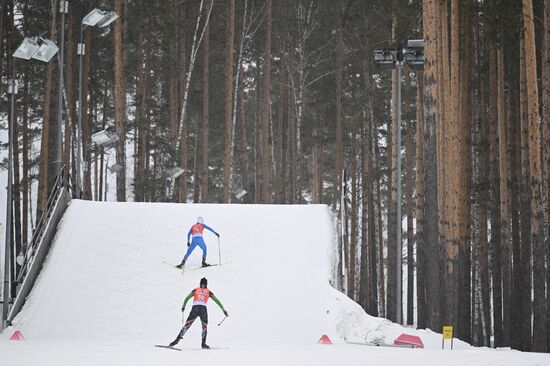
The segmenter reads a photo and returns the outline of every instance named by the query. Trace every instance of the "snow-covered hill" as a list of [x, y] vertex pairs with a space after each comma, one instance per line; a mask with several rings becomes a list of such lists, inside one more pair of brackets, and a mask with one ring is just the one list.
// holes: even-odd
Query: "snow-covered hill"
[[[368, 316], [360, 306], [329, 286], [332, 264], [333, 244], [332, 220], [327, 206], [221, 205], [149, 204], [129, 203], [96, 203], [76, 200], [72, 202], [64, 217], [44, 269], [25, 306], [14, 322], [0, 337], [0, 360], [7, 365], [175, 365], [199, 363], [206, 365], [330, 365], [343, 362], [347, 364], [432, 364], [443, 362], [447, 364], [550, 364], [550, 356], [473, 349], [463, 343], [455, 342], [456, 352], [440, 351], [440, 335], [427, 331], [406, 330], [385, 320]], [[204, 275], [208, 279], [210, 288], [224, 304], [230, 316], [220, 327], [216, 325], [224, 316], [214, 303], [209, 304], [209, 345], [225, 349], [200, 351], [200, 326], [198, 320], [180, 343], [183, 352], [154, 348], [154, 344], [167, 343], [175, 337], [182, 324], [181, 306], [183, 299]], [[163, 262], [179, 263], [185, 251], [187, 231], [199, 215], [221, 234], [222, 266], [200, 269], [201, 251], [197, 248], [188, 262], [185, 275]], [[346, 344], [344, 340], [355, 341], [382, 339], [389, 343], [402, 332], [421, 335], [427, 350], [383, 348]], [[205, 236], [209, 251], [208, 262], [218, 263], [218, 241], [208, 232]], [[315, 344], [322, 334], [328, 334], [336, 344], [331, 347]], [[17, 328], [27, 339], [21, 343], [6, 340]]]

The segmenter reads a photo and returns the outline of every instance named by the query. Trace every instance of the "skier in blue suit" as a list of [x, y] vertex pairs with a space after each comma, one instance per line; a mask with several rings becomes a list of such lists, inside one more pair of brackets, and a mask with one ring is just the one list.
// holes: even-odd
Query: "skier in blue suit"
[[[189, 231], [187, 237], [187, 243], [188, 249], [181, 263], [177, 267], [181, 269], [184, 267], [186, 261], [189, 256], [198, 245], [203, 252], [202, 263], [202, 267], [206, 267], [210, 264], [206, 263], [207, 249], [206, 245], [203, 239], [203, 233], [205, 228], [219, 237], [221, 236], [215, 230], [208, 226], [203, 223], [203, 218], [198, 216], [197, 223], [192, 226]], [[192, 236], [192, 242], [189, 241]]]

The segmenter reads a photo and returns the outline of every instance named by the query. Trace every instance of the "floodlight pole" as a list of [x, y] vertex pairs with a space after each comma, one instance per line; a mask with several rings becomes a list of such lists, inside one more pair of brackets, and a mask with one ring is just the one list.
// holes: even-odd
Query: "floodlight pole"
[[[412, 58], [412, 64], [409, 51], [413, 50], [417, 51], [423, 47], [423, 40], [409, 40], [407, 49], [396, 49], [392, 50], [393, 60], [393, 68], [397, 68], [397, 122], [396, 135], [397, 145], [396, 147], [397, 151], [397, 182], [396, 217], [397, 221], [396, 240], [396, 249], [397, 253], [396, 258], [396, 322], [402, 324], [402, 221], [401, 212], [402, 210], [401, 195], [402, 190], [401, 185], [401, 136], [402, 114], [402, 73], [404, 64], [408, 63], [416, 66], [423, 65], [423, 59]], [[382, 64], [392, 63], [383, 56], [381, 60]]]
[[397, 218], [396, 245], [397, 254], [396, 257], [396, 272], [397, 282], [396, 286], [397, 290], [396, 307], [396, 320], [398, 324], [402, 324], [402, 245], [401, 238], [402, 234], [401, 205], [401, 137], [402, 115], [402, 110], [401, 106], [402, 102], [401, 88], [402, 80], [402, 70], [404, 61], [397, 60], [396, 64], [398, 84], [397, 89], [397, 184], [397, 204], [396, 211]]
[[15, 100], [15, 95], [17, 92], [17, 86], [15, 68], [15, 59], [13, 56], [12, 61], [12, 79], [10, 80], [11, 86], [10, 108], [8, 125], [9, 135], [8, 173], [7, 199], [6, 206], [6, 234], [5, 238], [4, 267], [4, 272], [2, 318], [2, 329], [8, 326], [8, 318], [9, 304], [11, 296], [11, 272], [10, 270], [12, 266], [12, 221], [13, 197], [12, 193], [13, 175], [13, 144], [14, 138], [13, 131]]
[[68, 1], [61, 0], [59, 4], [59, 11], [61, 14], [61, 25], [60, 38], [61, 40], [59, 58], [59, 70], [60, 68], [59, 77], [58, 99], [57, 114], [57, 128], [56, 145], [55, 143], [56, 150], [55, 171], [57, 176], [61, 171], [63, 164], [62, 144], [63, 138], [63, 112], [62, 108], [63, 102], [64, 78], [64, 53], [65, 31], [65, 16], [68, 10]]
[[76, 187], [76, 195], [78, 198], [82, 198], [82, 190], [81, 167], [81, 160], [82, 153], [81, 149], [82, 143], [82, 97], [83, 63], [83, 57], [85, 50], [85, 46], [83, 42], [83, 33], [86, 26], [81, 21], [80, 32], [80, 40], [78, 45], [79, 63], [79, 88], [78, 86], [79, 94], [78, 120], [77, 133], [77, 152]]
[[[79, 198], [83, 198], [82, 166], [83, 155], [82, 154], [83, 143], [82, 138], [82, 102], [83, 64], [83, 56], [85, 53], [85, 45], [83, 39], [83, 31], [89, 26], [96, 26], [103, 27], [109, 24], [119, 16], [116, 13], [110, 12], [111, 18], [109, 18], [105, 24], [105, 17], [99, 24], [95, 22], [87, 24], [84, 23], [87, 17], [85, 15], [80, 24], [80, 40], [77, 48], [77, 52], [79, 56], [79, 84], [78, 91], [79, 95], [78, 110], [77, 143], [77, 167], [76, 171], [77, 189], [76, 196]], [[99, 9], [94, 9], [89, 15], [98, 10]], [[84, 165], [84, 170], [86, 170], [88, 166]], [[111, 16], [114, 15], [114, 18]]]

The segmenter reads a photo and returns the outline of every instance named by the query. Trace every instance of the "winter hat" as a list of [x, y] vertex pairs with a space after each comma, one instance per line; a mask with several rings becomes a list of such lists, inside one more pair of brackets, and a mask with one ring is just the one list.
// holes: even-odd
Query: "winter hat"
[[203, 217], [201, 216], [200, 215], [197, 219], [197, 223], [203, 224]]
[[200, 286], [205, 285], [203, 286], [207, 287], [207, 279], [203, 277], [200, 281]]

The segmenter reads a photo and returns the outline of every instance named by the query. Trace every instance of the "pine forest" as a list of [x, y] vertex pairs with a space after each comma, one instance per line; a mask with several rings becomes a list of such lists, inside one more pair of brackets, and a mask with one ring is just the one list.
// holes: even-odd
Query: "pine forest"
[[[477, 346], [502, 347], [550, 353], [550, 0], [69, 0], [1, 0], [0, 5], [0, 120], [3, 136], [7, 136], [10, 111], [12, 146], [3, 138], [2, 169], [13, 163], [12, 216], [14, 253], [26, 248], [60, 173], [69, 179], [73, 197], [97, 201], [259, 204], [328, 204], [340, 227], [339, 260], [334, 286], [359, 303], [369, 315], [440, 332], [444, 325], [454, 325], [456, 337]], [[48, 63], [11, 57], [26, 36], [53, 40], [60, 50]], [[83, 23], [84, 16], [96, 8], [114, 11], [119, 17], [110, 24], [95, 26]], [[12, 79], [17, 80], [17, 93], [13, 93]], [[107, 143], [97, 140], [107, 135]]]

